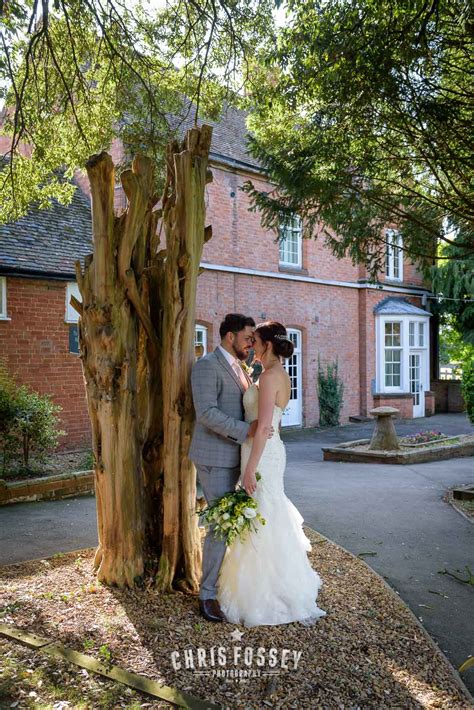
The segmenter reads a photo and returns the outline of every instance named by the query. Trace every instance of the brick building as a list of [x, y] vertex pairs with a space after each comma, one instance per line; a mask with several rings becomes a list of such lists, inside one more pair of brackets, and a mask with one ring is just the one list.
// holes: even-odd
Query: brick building
[[[239, 189], [249, 178], [263, 189], [270, 189], [260, 168], [245, 148], [245, 115], [232, 109], [214, 127], [211, 161], [214, 178], [207, 188], [207, 222], [213, 226], [213, 238], [205, 245], [198, 288], [196, 339], [208, 351], [218, 344], [218, 324], [226, 312], [237, 311], [252, 315], [256, 321], [272, 318], [285, 323], [297, 348], [288, 365], [292, 379], [292, 399], [282, 422], [287, 426], [315, 426], [319, 420], [316, 384], [318, 359], [324, 364], [337, 360], [345, 388], [342, 420], [365, 414], [374, 406], [390, 403], [400, 409], [403, 417], [424, 416], [434, 412], [434, 398], [429, 386], [435, 372], [436, 325], [424, 305], [429, 291], [415, 265], [403, 258], [396, 230], [387, 230], [386, 268], [378, 286], [368, 283], [365, 268], [346, 259], [337, 260], [324, 245], [323, 239], [303, 241], [298, 216], [282, 228], [285, 239], [278, 245], [273, 234], [261, 228], [259, 215], [249, 210], [248, 196]], [[63, 424], [68, 433], [68, 445], [74, 447], [86, 442], [89, 434], [84, 387], [77, 349], [76, 313], [67, 305], [71, 293], [78, 294], [74, 279], [74, 261], [91, 252], [90, 207], [83, 179], [71, 206], [56, 205], [48, 211], [33, 210], [16, 223], [0, 227], [0, 351], [19, 381], [28, 383], [41, 392], [50, 393], [63, 408]], [[116, 208], [124, 206], [124, 195], [117, 189]], [[116, 161], [120, 156], [120, 145], [113, 145], [112, 154]]]

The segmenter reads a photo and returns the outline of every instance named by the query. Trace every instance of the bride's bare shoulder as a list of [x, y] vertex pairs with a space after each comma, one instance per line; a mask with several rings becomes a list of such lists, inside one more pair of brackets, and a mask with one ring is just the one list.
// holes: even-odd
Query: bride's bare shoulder
[[284, 381], [285, 383], [289, 378], [286, 371], [282, 366], [282, 369], [273, 368], [265, 371], [261, 374], [258, 381], [259, 383], [259, 388], [263, 384], [264, 388], [268, 390], [272, 389], [275, 390], [279, 389]]

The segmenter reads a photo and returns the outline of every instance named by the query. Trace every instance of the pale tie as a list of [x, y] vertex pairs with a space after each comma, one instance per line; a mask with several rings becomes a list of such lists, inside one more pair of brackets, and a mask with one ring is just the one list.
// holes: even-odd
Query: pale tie
[[234, 361], [232, 365], [232, 367], [234, 371], [239, 378], [245, 390], [248, 388], [249, 384], [241, 366]]

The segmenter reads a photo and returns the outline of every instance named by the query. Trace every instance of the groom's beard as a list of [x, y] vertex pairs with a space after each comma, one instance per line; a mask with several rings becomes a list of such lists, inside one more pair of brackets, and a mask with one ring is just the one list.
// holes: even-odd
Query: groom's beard
[[248, 358], [249, 354], [243, 350], [237, 350], [234, 346], [233, 348], [235, 356], [235, 357], [242, 361], [244, 361]]

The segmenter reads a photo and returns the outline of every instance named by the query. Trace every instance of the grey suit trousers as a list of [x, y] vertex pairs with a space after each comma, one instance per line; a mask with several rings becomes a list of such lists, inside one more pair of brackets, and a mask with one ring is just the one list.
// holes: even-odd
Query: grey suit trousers
[[[226, 541], [215, 537], [213, 525], [208, 529], [205, 539], [203, 549], [203, 565], [199, 598], [203, 600], [217, 598], [217, 582], [220, 569], [226, 550]], [[233, 468], [216, 467], [196, 464], [198, 479], [203, 490], [204, 496], [208, 504], [234, 490], [240, 475], [240, 465]]]

